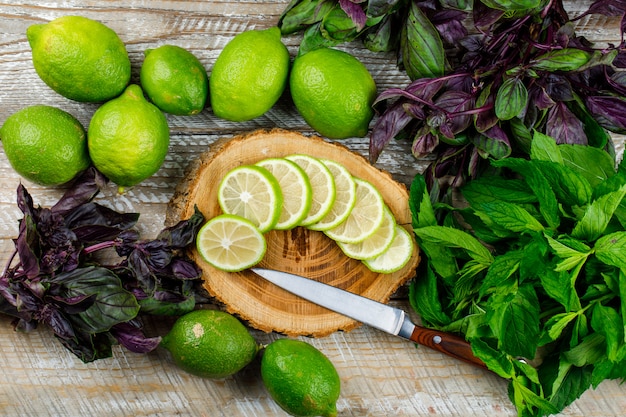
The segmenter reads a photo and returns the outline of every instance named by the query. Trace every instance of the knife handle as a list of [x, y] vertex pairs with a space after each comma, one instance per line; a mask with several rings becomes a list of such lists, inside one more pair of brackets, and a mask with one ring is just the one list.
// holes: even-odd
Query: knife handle
[[415, 327], [409, 339], [421, 345], [426, 346], [450, 356], [463, 361], [482, 368], [487, 369], [486, 364], [480, 359], [473, 354], [470, 344], [463, 338], [452, 334], [418, 326]]

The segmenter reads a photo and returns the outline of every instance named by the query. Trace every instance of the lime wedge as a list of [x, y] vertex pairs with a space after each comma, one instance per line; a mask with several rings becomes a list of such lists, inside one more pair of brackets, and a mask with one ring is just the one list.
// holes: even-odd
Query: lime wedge
[[381, 254], [391, 245], [395, 235], [395, 228], [396, 224], [395, 219], [389, 208], [385, 206], [384, 215], [384, 219], [381, 225], [376, 232], [361, 242], [352, 244], [350, 243], [336, 242], [345, 255], [352, 258], [361, 260], [366, 259], [373, 258]]
[[312, 188], [312, 200], [308, 215], [300, 222], [300, 226], [307, 226], [321, 220], [331, 209], [336, 197], [336, 189], [332, 173], [321, 160], [310, 156], [299, 154], [293, 154], [285, 158], [296, 163], [304, 170], [308, 177]]
[[263, 233], [267, 232], [277, 224], [282, 210], [283, 198], [280, 185], [274, 176], [265, 168], [254, 165], [242, 165], [233, 169], [226, 174], [220, 183], [218, 191], [218, 202], [224, 213], [236, 215], [249, 220]]
[[268, 158], [257, 163], [257, 165], [267, 169], [277, 180], [281, 188], [283, 199], [280, 217], [273, 229], [283, 230], [287, 230], [299, 225], [308, 214], [312, 203], [312, 188], [307, 175], [299, 165], [287, 159], [281, 158]]
[[267, 246], [264, 236], [253, 223], [246, 219], [234, 215], [222, 214], [211, 219], [199, 230], [196, 241], [197, 250], [203, 259], [215, 268], [229, 272], [237, 272], [248, 268], [260, 262], [265, 254]]
[[381, 273], [393, 273], [403, 268], [408, 263], [412, 256], [413, 250], [413, 242], [408, 231], [399, 225], [395, 226], [396, 231], [395, 236], [390, 246], [380, 255], [370, 259], [366, 259], [362, 261], [371, 271]]
[[354, 206], [346, 220], [334, 228], [325, 231], [324, 233], [332, 239], [339, 242], [355, 244], [363, 241], [374, 234], [381, 225], [384, 219], [385, 204], [379, 191], [370, 183], [362, 179], [354, 178], [356, 185], [356, 202]]
[[333, 176], [336, 190], [336, 197], [330, 211], [318, 222], [308, 226], [310, 230], [322, 231], [334, 228], [344, 221], [350, 213], [356, 202], [356, 185], [350, 172], [342, 165], [334, 161], [323, 159], [322, 161], [328, 168]]

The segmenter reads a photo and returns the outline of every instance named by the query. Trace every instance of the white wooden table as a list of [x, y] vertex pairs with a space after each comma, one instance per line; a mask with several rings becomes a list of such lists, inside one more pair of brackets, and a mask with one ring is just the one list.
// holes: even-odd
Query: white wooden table
[[[116, 346], [113, 357], [85, 364], [64, 349], [45, 326], [29, 334], [14, 333], [10, 317], [0, 315], [0, 416], [285, 416], [269, 397], [261, 382], [258, 362], [234, 377], [218, 381], [196, 378], [177, 369], [162, 348], [150, 354], [134, 354]], [[115, 30], [127, 45], [133, 67], [133, 79], [136, 83], [144, 49], [167, 43], [179, 45], [195, 53], [209, 71], [222, 48], [236, 34], [244, 30], [274, 26], [289, 0], [245, 0], [169, 1], [113, 0], [13, 1], [0, 1], [0, 125], [16, 110], [32, 104], [50, 104], [71, 112], [86, 126], [98, 105], [72, 102], [51, 91], [35, 74], [25, 33], [27, 26], [72, 13], [101, 21]], [[342, 379], [342, 392], [338, 404], [339, 416], [488, 416], [517, 415], [507, 396], [507, 382], [489, 373], [369, 328], [359, 328], [347, 333], [338, 332], [323, 338], [305, 340], [320, 349], [333, 361]], [[231, 123], [215, 118], [208, 109], [194, 117], [167, 116], [171, 129], [171, 148], [164, 165], [156, 175], [119, 196], [112, 185], [97, 200], [119, 211], [141, 213], [138, 227], [143, 237], [153, 237], [163, 226], [166, 206], [188, 163], [218, 138], [266, 127], [276, 127], [311, 132], [288, 101], [282, 101], [264, 117], [245, 123]], [[16, 205], [16, 188], [22, 180], [38, 205], [54, 205], [63, 189], [41, 187], [20, 179], [0, 151], [0, 265], [4, 266], [13, 250], [13, 243], [21, 213]], [[604, 381], [595, 392], [590, 390], [564, 411], [563, 416], [619, 416], [626, 410], [626, 391], [615, 381]], [[344, 47], [362, 60], [371, 71], [380, 89], [406, 85], [408, 78], [396, 68], [393, 55], [374, 54], [353, 43]], [[413, 160], [406, 143], [393, 143], [377, 163], [406, 185], [426, 162]], [[597, 42], [619, 41], [619, 21], [596, 16], [580, 20], [576, 31]], [[155, 336], [167, 333], [171, 320], [146, 320], [146, 332]], [[356, 138], [344, 141], [351, 149], [367, 155], [368, 140]], [[565, 3], [573, 15], [591, 2], [571, 0]], [[251, 330], [261, 344], [282, 336]], [[294, 36], [284, 40], [294, 56], [300, 38]], [[400, 296], [392, 302], [410, 312], [408, 302]]]

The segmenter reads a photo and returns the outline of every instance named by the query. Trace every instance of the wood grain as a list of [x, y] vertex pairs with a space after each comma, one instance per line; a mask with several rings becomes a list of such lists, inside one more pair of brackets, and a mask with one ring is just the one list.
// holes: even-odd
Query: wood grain
[[[0, 315], [0, 416], [61, 416], [287, 416], [270, 398], [261, 383], [257, 361], [239, 375], [219, 381], [204, 380], [176, 370], [166, 352], [160, 349], [148, 355], [137, 355], [116, 347], [113, 357], [85, 365], [64, 349], [45, 327], [25, 335], [13, 331], [9, 317]], [[28, 26], [68, 14], [78, 14], [102, 21], [114, 29], [126, 43], [132, 63], [133, 81], [137, 83], [144, 50], [168, 43], [192, 50], [209, 71], [224, 45], [242, 30], [273, 26], [289, 0], [254, 0], [242, 1], [122, 0], [0, 1], [0, 125], [16, 110], [32, 104], [50, 104], [71, 112], [86, 126], [97, 106], [68, 101], [50, 90], [35, 73], [25, 32]], [[517, 415], [507, 396], [506, 383], [490, 373], [369, 328], [360, 327], [348, 332], [336, 332], [324, 338], [299, 337], [323, 351], [334, 362], [343, 383], [338, 407], [340, 416], [513, 416]], [[263, 128], [281, 128], [312, 133], [285, 96], [268, 114], [247, 123], [233, 123], [215, 118], [209, 109], [194, 117], [168, 116], [171, 134], [170, 152], [162, 168], [152, 178], [118, 196], [114, 185], [104, 191], [97, 202], [124, 212], [141, 212], [138, 229], [144, 237], [152, 237], [164, 226], [167, 204], [191, 163], [216, 140]], [[15, 191], [20, 181], [26, 185], [36, 204], [48, 207], [57, 201], [64, 189], [40, 187], [18, 178], [0, 151], [0, 262], [3, 266], [10, 259], [21, 213], [15, 203]], [[605, 381], [566, 409], [561, 415], [593, 417], [622, 416], [626, 407], [624, 388], [614, 381]], [[406, 85], [408, 78], [396, 68], [396, 56], [369, 52], [357, 43], [341, 46], [361, 59], [373, 74], [379, 89]], [[388, 171], [395, 180], [406, 185], [429, 161], [412, 159], [407, 141], [393, 141], [375, 165]], [[577, 32], [598, 43], [619, 42], [619, 18], [588, 16], [576, 22]], [[148, 334], [164, 334], [172, 322], [145, 318]], [[366, 157], [368, 146], [367, 139], [353, 138], [341, 142], [352, 150]], [[591, 2], [569, 0], [564, 3], [573, 16], [579, 15]], [[251, 330], [258, 342], [266, 344], [283, 335]], [[291, 35], [284, 39], [293, 57], [300, 39]], [[411, 308], [405, 297], [392, 302], [411, 313]], [[623, 154], [623, 138], [616, 136], [619, 152]]]
[[[302, 154], [340, 162], [353, 176], [367, 181], [378, 189], [397, 222], [412, 233], [407, 187], [391, 179], [390, 174], [373, 166], [361, 155], [351, 151], [343, 145], [314, 135], [308, 136], [282, 129], [258, 130], [231, 138], [218, 140], [205, 152], [198, 156], [190, 170], [179, 184], [169, 205], [165, 224], [174, 224], [183, 219], [189, 219], [197, 209], [207, 218], [212, 218], [222, 213], [218, 200], [218, 182], [231, 170], [241, 165], [254, 164], [265, 158], [282, 157], [294, 154]], [[205, 262], [193, 247], [189, 253], [203, 272], [204, 288], [230, 312], [236, 314], [255, 328], [267, 331], [275, 331], [292, 336], [326, 336], [338, 330], [350, 330], [359, 325], [356, 321], [329, 311], [275, 286], [250, 271], [231, 273], [218, 270]], [[267, 251], [261, 263], [263, 267], [293, 273], [330, 284], [384, 303], [402, 285], [415, 276], [415, 270], [419, 262], [418, 248], [415, 244], [412, 258], [401, 270], [388, 274], [373, 273], [360, 261], [347, 257], [333, 241], [321, 232], [299, 227], [285, 231], [274, 230], [266, 233]]]

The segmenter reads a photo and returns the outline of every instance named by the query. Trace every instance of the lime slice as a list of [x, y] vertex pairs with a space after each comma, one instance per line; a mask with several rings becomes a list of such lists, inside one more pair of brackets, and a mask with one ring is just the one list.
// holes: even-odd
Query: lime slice
[[331, 209], [321, 220], [316, 223], [309, 225], [308, 228], [312, 230], [323, 231], [336, 227], [346, 219], [350, 213], [356, 202], [356, 185], [350, 172], [342, 165], [334, 161], [328, 160], [321, 160], [328, 168], [333, 176], [336, 190], [336, 197]]
[[241, 165], [228, 172], [221, 181], [218, 191], [218, 202], [224, 213], [236, 215], [248, 219], [263, 233], [273, 228], [277, 223], [281, 214], [283, 199], [279, 183], [267, 169], [254, 165]]
[[356, 244], [363, 241], [375, 233], [382, 223], [384, 219], [384, 210], [385, 204], [379, 191], [370, 183], [364, 180], [358, 178], [354, 178], [356, 185], [356, 202], [354, 206], [346, 220], [336, 227], [323, 232], [332, 239], [339, 242]]
[[286, 156], [286, 159], [293, 161], [297, 164], [304, 170], [308, 177], [312, 188], [312, 200], [308, 215], [299, 224], [305, 226], [319, 222], [331, 209], [336, 197], [336, 189], [332, 173], [321, 160], [310, 156], [299, 154]]
[[361, 260], [373, 258], [383, 253], [391, 245], [395, 235], [395, 228], [396, 224], [395, 219], [389, 208], [385, 206], [384, 215], [384, 219], [381, 225], [376, 232], [361, 242], [353, 244], [350, 243], [336, 242], [340, 249], [349, 257]]
[[413, 242], [408, 231], [399, 225], [395, 225], [396, 230], [394, 239], [388, 249], [380, 255], [376, 257], [362, 261], [371, 271], [381, 273], [393, 273], [403, 268], [408, 263], [412, 256], [413, 250]]
[[273, 229], [283, 230], [287, 230], [299, 225], [304, 218], [308, 215], [312, 200], [312, 189], [307, 175], [302, 168], [294, 162], [283, 158], [268, 158], [257, 163], [257, 165], [267, 169], [277, 180], [280, 186], [283, 197], [283, 204], [279, 220]]
[[264, 236], [252, 222], [239, 216], [227, 214], [222, 214], [211, 219], [199, 230], [196, 242], [197, 250], [204, 260], [216, 268], [228, 272], [237, 272], [248, 268], [260, 262], [265, 254], [267, 246]]

